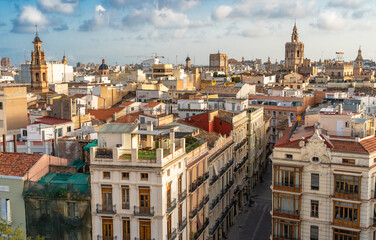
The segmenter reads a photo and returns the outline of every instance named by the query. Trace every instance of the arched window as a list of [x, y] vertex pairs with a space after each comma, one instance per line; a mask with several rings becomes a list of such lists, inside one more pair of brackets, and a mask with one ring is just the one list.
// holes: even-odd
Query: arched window
[[297, 53], [297, 57], [299, 57], [300, 51], [298, 49]]
[[38, 78], [40, 77], [38, 72], [37, 74], [36, 72], [35, 77], [36, 82], [39, 82], [40, 79]]

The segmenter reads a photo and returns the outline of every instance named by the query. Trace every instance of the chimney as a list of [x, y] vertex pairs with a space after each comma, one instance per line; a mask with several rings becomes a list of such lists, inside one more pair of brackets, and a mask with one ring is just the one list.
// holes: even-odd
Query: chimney
[[3, 152], [6, 153], [7, 152], [6, 149], [6, 136], [7, 135], [3, 134]]
[[15, 133], [13, 136], [14, 151], [14, 153], [17, 153], [17, 136]]

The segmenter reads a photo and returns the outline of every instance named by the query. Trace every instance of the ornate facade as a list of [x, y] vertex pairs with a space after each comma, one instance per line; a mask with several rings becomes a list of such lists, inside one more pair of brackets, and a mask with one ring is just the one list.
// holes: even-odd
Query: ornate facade
[[37, 32], [33, 42], [34, 46], [34, 51], [31, 52], [31, 64], [30, 68], [31, 78], [31, 87], [33, 91], [42, 92], [47, 92], [49, 91], [47, 74], [47, 69], [48, 69], [45, 58], [45, 53], [41, 50], [41, 46], [42, 42], [39, 37]]
[[287, 42], [285, 45], [285, 68], [288, 70], [292, 71], [296, 71], [299, 66], [303, 64], [304, 56], [304, 43], [300, 42], [299, 43], [299, 38], [296, 25], [295, 23], [293, 30], [293, 32], [291, 38], [291, 42]]

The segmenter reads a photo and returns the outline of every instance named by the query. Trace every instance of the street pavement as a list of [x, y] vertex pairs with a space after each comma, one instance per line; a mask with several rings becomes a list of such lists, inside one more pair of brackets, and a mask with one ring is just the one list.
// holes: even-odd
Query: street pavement
[[270, 239], [272, 225], [270, 212], [272, 208], [272, 193], [270, 188], [272, 181], [272, 172], [271, 163], [269, 162], [267, 169], [262, 176], [263, 182], [259, 183], [254, 190], [253, 195], [251, 198], [252, 202], [251, 207], [247, 206], [244, 208], [237, 218], [234, 224], [231, 228], [227, 236], [227, 239], [232, 240], [265, 240]]

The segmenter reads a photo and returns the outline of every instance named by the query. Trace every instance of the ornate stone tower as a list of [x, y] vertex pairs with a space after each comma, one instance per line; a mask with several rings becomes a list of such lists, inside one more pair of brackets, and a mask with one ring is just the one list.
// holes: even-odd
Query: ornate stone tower
[[192, 70], [191, 69], [191, 60], [189, 56], [189, 54], [186, 59], [186, 71]]
[[64, 55], [62, 60], [62, 64], [67, 65], [68, 65], [68, 61], [65, 55]]
[[353, 73], [354, 71], [354, 76], [358, 76], [362, 74], [363, 70], [363, 60], [361, 48], [359, 47], [357, 58], [355, 60], [355, 67]]
[[41, 46], [42, 42], [39, 37], [37, 31], [33, 42], [34, 46], [34, 51], [31, 52], [31, 64], [30, 68], [31, 78], [31, 89], [36, 92], [48, 92], [49, 90], [47, 75], [47, 66], [45, 58], [45, 53], [41, 50]]
[[294, 26], [291, 38], [291, 42], [287, 42], [285, 45], [285, 68], [288, 70], [296, 71], [298, 66], [302, 64], [303, 64], [304, 54], [304, 44], [301, 42], [299, 42], [299, 38], [296, 25], [295, 23]]

